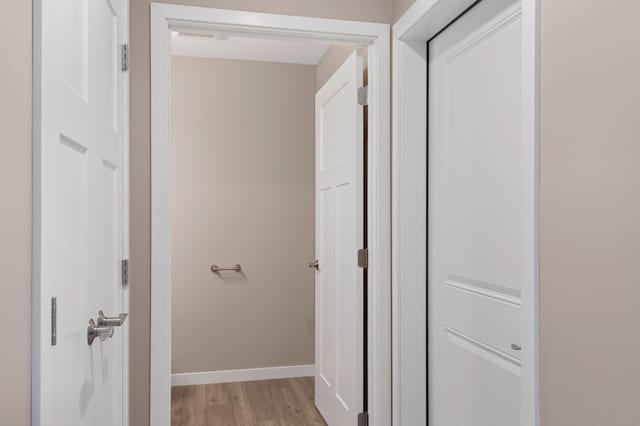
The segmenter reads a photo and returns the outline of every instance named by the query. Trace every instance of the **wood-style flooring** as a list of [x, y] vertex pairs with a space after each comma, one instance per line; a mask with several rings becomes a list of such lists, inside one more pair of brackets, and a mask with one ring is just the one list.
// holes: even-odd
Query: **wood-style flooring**
[[172, 387], [172, 426], [303, 426], [310, 425], [317, 426], [326, 424], [314, 405], [314, 377], [217, 384]]

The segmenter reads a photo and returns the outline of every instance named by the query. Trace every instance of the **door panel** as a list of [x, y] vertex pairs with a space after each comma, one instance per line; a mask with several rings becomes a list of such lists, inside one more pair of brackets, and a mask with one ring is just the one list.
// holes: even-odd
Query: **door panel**
[[363, 273], [357, 266], [357, 250], [363, 246], [363, 108], [357, 104], [357, 89], [362, 85], [363, 73], [363, 60], [360, 52], [354, 52], [319, 91], [316, 96], [316, 214], [317, 220], [316, 243], [319, 265], [316, 275], [316, 372], [315, 391], [316, 405], [328, 423], [335, 426], [356, 424], [357, 416], [362, 409], [363, 393]]
[[[40, 299], [39, 386], [34, 389], [39, 406], [34, 410], [34, 424], [57, 426], [62, 425], [126, 425], [128, 416], [124, 409], [124, 358], [127, 350], [124, 328], [116, 328], [112, 338], [96, 339], [91, 346], [86, 339], [89, 318], [95, 319], [101, 309], [108, 316], [116, 316], [124, 310], [125, 295], [121, 279], [121, 262], [123, 255], [123, 162], [124, 76], [120, 69], [120, 47], [124, 40], [128, 3], [124, 0], [64, 0], [59, 2], [43, 1], [36, 5], [40, 16], [39, 37], [35, 40], [39, 53], [38, 83], [39, 109], [35, 115], [38, 130], [35, 137], [39, 152], [39, 177], [35, 180], [36, 192], [40, 194], [35, 207], [39, 213], [36, 236], [39, 240], [39, 267], [35, 277], [40, 284]], [[57, 338], [54, 344], [50, 335], [55, 319]], [[52, 316], [51, 298], [56, 298], [57, 314]]]
[[521, 364], [521, 287], [524, 277], [524, 184], [533, 178], [522, 172], [523, 155], [521, 117], [521, 40], [520, 5], [506, 0], [483, 0], [429, 43], [429, 245], [428, 249], [430, 421], [435, 426], [512, 426], [520, 424]]

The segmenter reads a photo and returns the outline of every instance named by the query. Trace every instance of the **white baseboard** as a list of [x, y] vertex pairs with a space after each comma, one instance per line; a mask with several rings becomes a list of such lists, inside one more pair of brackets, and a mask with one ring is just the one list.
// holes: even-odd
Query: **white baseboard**
[[172, 374], [172, 386], [179, 386], [237, 382], [289, 378], [314, 376], [315, 372], [315, 364], [302, 365], [247, 369], [186, 373]]

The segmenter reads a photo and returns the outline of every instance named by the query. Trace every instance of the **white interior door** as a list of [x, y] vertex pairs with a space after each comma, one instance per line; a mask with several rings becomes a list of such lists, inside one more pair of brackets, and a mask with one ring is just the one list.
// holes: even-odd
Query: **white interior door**
[[[35, 425], [68, 426], [80, 425], [111, 426], [128, 424], [125, 361], [127, 355], [126, 324], [114, 328], [111, 338], [108, 326], [103, 335], [88, 345], [88, 320], [97, 318], [100, 309], [107, 316], [117, 316], [127, 308], [126, 294], [123, 286], [121, 262], [126, 251], [124, 198], [127, 182], [125, 167], [126, 110], [125, 105], [126, 81], [121, 62], [121, 45], [126, 42], [128, 4], [127, 0], [43, 0], [36, 4], [36, 51], [39, 57], [36, 63], [35, 109], [37, 166], [35, 182], [36, 266], [34, 277], [39, 284], [39, 342], [35, 343], [36, 359], [33, 419]], [[51, 308], [54, 297], [57, 309]]]
[[354, 52], [316, 94], [316, 250], [318, 261], [316, 276], [316, 348], [315, 403], [330, 426], [355, 425], [363, 402], [363, 273], [357, 264], [357, 250], [363, 246], [363, 107], [358, 105], [357, 92], [363, 81], [363, 59], [360, 52]]
[[521, 352], [534, 348], [521, 348], [521, 284], [531, 279], [525, 275], [526, 254], [532, 251], [527, 246], [526, 201], [534, 176], [528, 174], [522, 140], [521, 108], [521, 23], [520, 4], [509, 0], [483, 0], [429, 43], [428, 84], [429, 96], [428, 219], [429, 419], [432, 426], [513, 426], [521, 424]]

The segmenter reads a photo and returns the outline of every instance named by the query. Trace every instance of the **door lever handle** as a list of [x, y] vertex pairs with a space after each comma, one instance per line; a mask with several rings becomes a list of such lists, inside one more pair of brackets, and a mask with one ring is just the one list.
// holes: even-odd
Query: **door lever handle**
[[318, 260], [314, 260], [313, 262], [308, 263], [307, 267], [308, 266], [310, 268], [315, 268], [317, 271], [319, 268], [319, 262]]
[[101, 309], [98, 314], [97, 321], [97, 325], [100, 327], [118, 327], [123, 325], [128, 315], [127, 313], [122, 313], [118, 315], [120, 316], [114, 317], [106, 317]]
[[104, 327], [96, 326], [95, 320], [90, 319], [88, 324], [87, 331], [87, 341], [89, 345], [92, 345], [96, 337], [99, 337], [101, 341], [103, 341], [113, 336], [114, 332], [113, 327]]

